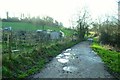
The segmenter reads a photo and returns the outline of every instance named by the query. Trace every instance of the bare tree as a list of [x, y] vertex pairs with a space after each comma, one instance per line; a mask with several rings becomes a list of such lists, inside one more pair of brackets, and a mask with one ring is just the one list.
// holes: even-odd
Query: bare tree
[[78, 17], [77, 26], [78, 36], [80, 40], [84, 40], [85, 38], [85, 34], [88, 34], [88, 28], [90, 24], [90, 14], [89, 16], [87, 10], [83, 10], [85, 11], [81, 11]]

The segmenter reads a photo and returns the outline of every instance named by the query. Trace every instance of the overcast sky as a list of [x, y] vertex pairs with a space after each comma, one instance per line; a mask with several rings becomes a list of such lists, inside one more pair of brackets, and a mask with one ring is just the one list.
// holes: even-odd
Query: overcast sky
[[8, 11], [11, 17], [12, 16], [16, 16], [16, 17], [20, 16], [20, 13], [30, 14], [32, 16], [50, 16], [59, 21], [63, 23], [65, 27], [71, 26], [71, 19], [73, 19], [73, 15], [74, 16], [84, 7], [86, 7], [90, 13], [92, 18], [95, 19], [102, 16], [106, 14], [113, 15], [117, 14], [117, 6], [118, 8], [117, 4], [117, 0], [0, 0], [0, 17], [2, 18], [6, 17], [6, 12]]

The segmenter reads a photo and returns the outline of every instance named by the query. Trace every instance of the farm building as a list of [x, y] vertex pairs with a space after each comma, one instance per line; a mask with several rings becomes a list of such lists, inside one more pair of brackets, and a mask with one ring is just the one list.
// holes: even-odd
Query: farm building
[[60, 32], [54, 31], [53, 30], [50, 34], [50, 39], [55, 40], [56, 39], [60, 39]]
[[62, 39], [60, 38], [64, 37], [64, 33], [61, 31], [57, 31], [45, 30], [38, 30], [36, 31], [38, 36], [43, 39], [51, 40]]
[[36, 33], [36, 37], [37, 41], [43, 41], [51, 39], [50, 38], [50, 33], [48, 31], [44, 30], [37, 30]]

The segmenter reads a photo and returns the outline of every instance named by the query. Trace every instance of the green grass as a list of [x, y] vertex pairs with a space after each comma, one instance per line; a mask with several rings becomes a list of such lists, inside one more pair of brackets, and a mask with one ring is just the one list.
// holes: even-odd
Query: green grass
[[37, 28], [37, 27], [33, 25], [28, 23], [18, 22], [2, 22], [2, 27], [6, 27], [11, 26], [13, 30], [36, 30]]
[[24, 72], [20, 72], [22, 73], [17, 76], [20, 78], [25, 78], [25, 77], [30, 75], [39, 71], [43, 68], [44, 65], [45, 67], [45, 59], [40, 59], [37, 63], [36, 65], [35, 65], [30, 69]]
[[[20, 22], [2, 22], [2, 26], [3, 28], [6, 27], [11, 26], [13, 30], [17, 30], [15, 31], [20, 30], [33, 31], [34, 31], [38, 29], [43, 29], [42, 26], [37, 26], [30, 23]], [[69, 29], [57, 27], [50, 26], [46, 26], [45, 25], [44, 30], [48, 30], [48, 29], [57, 31], [61, 31], [60, 30], [64, 32], [66, 36], [71, 36], [72, 35], [74, 31]]]
[[120, 52], [113, 51], [107, 50], [104, 46], [100, 46], [97, 42], [94, 42], [91, 47], [92, 47], [92, 48], [96, 53], [97, 51], [97, 53], [102, 59], [109, 69], [110, 70], [113, 72], [119, 73], [120, 75]]
[[54, 57], [59, 54], [64, 50], [78, 43], [80, 41], [73, 41], [75, 42], [68, 40], [64, 41], [60, 42], [62, 41], [60, 41], [53, 43], [49, 45], [43, 46], [39, 48], [31, 50], [33, 51], [31, 52], [24, 52], [26, 53], [21, 52], [18, 56], [14, 57], [12, 57], [12, 60], [9, 60], [7, 55], [3, 55], [3, 63], [4, 63], [2, 67], [3, 68], [2, 71], [3, 78], [7, 78], [5, 77], [12, 78], [24, 78], [40, 71], [45, 65], [45, 64], [49, 62], [49, 59]]

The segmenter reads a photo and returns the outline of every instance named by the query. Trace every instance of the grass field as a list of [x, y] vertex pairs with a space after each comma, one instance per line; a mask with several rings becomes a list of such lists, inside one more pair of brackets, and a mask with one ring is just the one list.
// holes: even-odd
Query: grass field
[[[33, 31], [40, 29], [42, 30], [44, 28], [41, 26], [37, 26], [30, 23], [18, 22], [2, 22], [2, 27], [5, 28], [3, 27], [7, 27], [11, 26], [13, 30], [17, 30], [15, 31], [20, 30]], [[58, 27], [48, 26], [44, 26], [45, 31], [46, 30], [50, 29], [51, 30], [60, 31], [60, 30], [64, 32], [66, 36], [71, 36], [72, 35], [74, 31], [69, 29], [68, 29], [61, 27], [63, 28]]]

